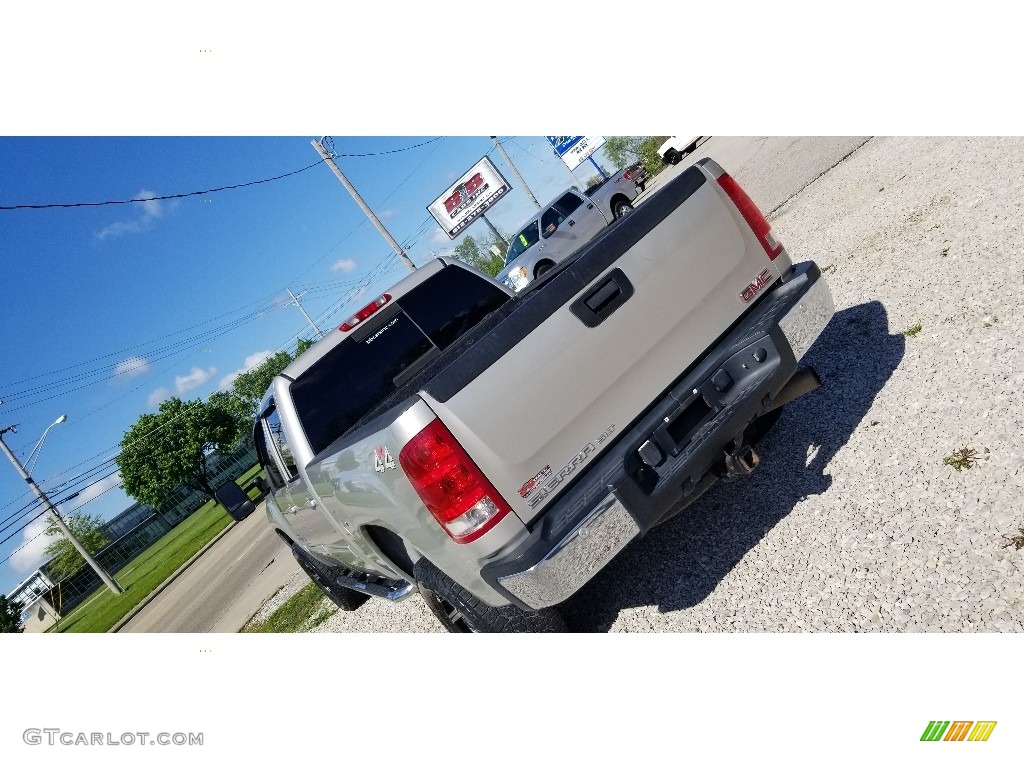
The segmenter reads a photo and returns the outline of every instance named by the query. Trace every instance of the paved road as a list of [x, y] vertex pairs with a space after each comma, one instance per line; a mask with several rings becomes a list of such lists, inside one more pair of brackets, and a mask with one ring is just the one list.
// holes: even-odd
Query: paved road
[[267, 598], [288, 581], [298, 568], [289, 551], [268, 525], [261, 504], [255, 512], [228, 532], [137, 615], [122, 628], [120, 632], [236, 632]]
[[696, 149], [675, 166], [670, 166], [657, 175], [647, 186], [644, 193], [638, 200], [640, 204], [662, 185], [704, 157], [711, 157], [742, 185], [744, 189], [766, 215], [770, 214], [865, 143], [869, 137], [713, 137], [702, 139]]

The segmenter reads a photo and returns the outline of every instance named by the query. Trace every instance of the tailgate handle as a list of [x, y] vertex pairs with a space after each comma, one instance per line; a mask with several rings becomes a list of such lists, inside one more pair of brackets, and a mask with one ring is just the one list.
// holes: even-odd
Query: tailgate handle
[[595, 327], [599, 325], [628, 300], [634, 294], [634, 288], [624, 273], [618, 267], [601, 279], [598, 283], [572, 304], [570, 308], [571, 312], [588, 327]]

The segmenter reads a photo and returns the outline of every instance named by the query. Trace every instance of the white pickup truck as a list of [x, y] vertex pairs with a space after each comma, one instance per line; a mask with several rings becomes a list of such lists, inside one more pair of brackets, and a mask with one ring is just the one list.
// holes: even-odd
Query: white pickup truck
[[784, 403], [819, 386], [817, 375], [799, 362], [835, 312], [830, 290], [812, 261], [794, 265], [761, 213], [732, 178], [707, 158], [684, 172], [521, 294], [457, 261], [438, 258], [394, 286], [292, 362], [270, 386], [254, 426], [255, 444], [269, 479], [268, 518], [310, 577], [343, 609], [355, 609], [370, 596], [396, 601], [418, 592], [445, 627], [453, 631], [553, 631], [566, 627], [557, 608], [634, 539], [687, 507], [718, 480], [753, 472], [760, 461], [753, 445]]
[[583, 191], [574, 186], [561, 193], [515, 230], [506, 253], [504, 267], [496, 278], [516, 291], [520, 291], [586, 244], [606, 227], [633, 211], [633, 202], [641, 190], [621, 169], [602, 182]]
[[698, 142], [703, 137], [697, 136], [670, 136], [659, 148], [658, 153], [665, 164], [675, 165], [685, 156], [695, 150]]

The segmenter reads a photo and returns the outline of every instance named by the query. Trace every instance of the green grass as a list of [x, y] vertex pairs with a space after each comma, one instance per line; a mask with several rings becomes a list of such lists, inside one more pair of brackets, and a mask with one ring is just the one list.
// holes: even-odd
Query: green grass
[[[69, 612], [52, 631], [61, 632], [105, 632], [151, 594], [153, 590], [233, 521], [221, 505], [211, 500], [142, 552], [113, 576], [125, 590], [122, 595], [115, 595], [103, 586], [84, 603]], [[258, 466], [241, 475], [238, 482], [243, 485], [258, 472]]]
[[253, 622], [242, 630], [248, 633], [274, 633], [297, 632], [317, 626], [336, 612], [330, 609], [319, 609], [325, 598], [319, 587], [310, 582], [280, 606], [263, 621]]

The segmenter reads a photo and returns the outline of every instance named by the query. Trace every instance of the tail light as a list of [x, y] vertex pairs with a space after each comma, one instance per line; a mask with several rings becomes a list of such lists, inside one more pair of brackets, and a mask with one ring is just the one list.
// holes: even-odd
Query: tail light
[[342, 324], [338, 329], [342, 331], [348, 331], [371, 316], [391, 300], [391, 295], [385, 293], [364, 307]]
[[427, 509], [452, 539], [459, 543], [469, 543], [479, 538], [497, 524], [511, 509], [440, 420], [434, 420], [408, 442], [399, 455], [400, 464]]
[[783, 248], [782, 243], [775, 238], [771, 231], [771, 226], [759, 209], [735, 180], [728, 173], [724, 173], [716, 179], [720, 186], [737, 208], [750, 228], [754, 233], [770, 260], [774, 260], [781, 252]]

